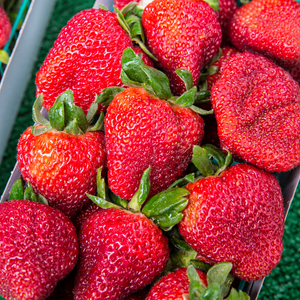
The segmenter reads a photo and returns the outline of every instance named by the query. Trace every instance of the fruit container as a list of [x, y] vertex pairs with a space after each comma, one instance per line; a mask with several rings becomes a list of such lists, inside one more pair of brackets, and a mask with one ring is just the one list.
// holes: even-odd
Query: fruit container
[[[4, 117], [10, 115], [16, 116], [20, 102], [26, 86], [27, 80], [32, 69], [33, 62], [37, 52], [39, 43], [40, 43], [54, 4], [55, 0], [32, 0], [28, 9], [27, 14], [12, 51], [10, 60], [4, 71], [0, 87], [0, 123], [0, 138], [1, 142], [0, 149], [0, 162], [4, 151], [6, 143], [9, 137], [8, 126], [12, 128], [13, 120], [8, 120]], [[300, 179], [300, 165], [290, 171], [277, 174], [275, 174], [281, 186], [284, 202], [285, 219], [287, 216], [290, 208]], [[235, 283], [238, 288], [244, 291], [249, 295], [251, 300], [259, 299], [259, 294], [265, 280], [263, 279], [253, 282], [245, 282], [240, 280]], [[0, 201], [1, 202], [7, 201], [12, 186], [15, 181], [22, 176], [18, 167], [18, 163], [16, 163], [2, 195]], [[93, 7], [98, 8], [100, 4], [111, 10], [113, 9], [113, 0], [96, 0]], [[14, 82], [14, 85], [8, 84], [8, 82]], [[5, 101], [5, 99], [10, 99], [10, 101]], [[39, 24], [38, 29], [36, 24]], [[28, 39], [31, 42], [28, 44]], [[3, 299], [0, 295], [0, 300]], [[45, 116], [45, 109], [43, 113]]]
[[12, 30], [10, 38], [4, 48], [8, 53], [10, 57], [7, 65], [1, 64], [0, 67], [1, 74], [0, 79], [0, 124], [0, 163], [15, 119], [33, 67], [45, 31], [54, 6], [55, 0], [18, 0], [22, 2], [20, 6], [14, 22], [12, 25]]

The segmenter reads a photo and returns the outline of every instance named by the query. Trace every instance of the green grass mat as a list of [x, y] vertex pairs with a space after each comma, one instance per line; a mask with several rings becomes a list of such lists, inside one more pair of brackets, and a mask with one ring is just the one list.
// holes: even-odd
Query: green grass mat
[[[16, 148], [17, 142], [21, 134], [27, 127], [32, 125], [31, 110], [32, 105], [35, 99], [35, 75], [53, 44], [60, 30], [74, 14], [84, 9], [92, 7], [94, 0], [78, 1], [80, 0], [57, 0], [42, 46], [40, 50], [26, 91], [14, 126], [12, 130], [10, 139], [8, 143], [0, 169], [0, 194], [4, 189], [7, 181], [14, 166], [16, 159]], [[264, 285], [260, 294], [259, 299], [268, 300], [300, 299], [300, 269], [298, 266], [300, 262], [300, 229], [298, 221], [300, 218], [300, 188], [299, 186], [287, 218], [284, 239], [284, 248], [282, 260], [269, 276], [265, 280]]]

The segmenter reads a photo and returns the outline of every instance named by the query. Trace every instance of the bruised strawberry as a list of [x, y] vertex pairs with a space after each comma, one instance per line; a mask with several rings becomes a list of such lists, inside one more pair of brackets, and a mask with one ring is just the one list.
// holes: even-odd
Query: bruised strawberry
[[73, 96], [71, 91], [67, 91], [58, 97], [54, 105], [49, 112], [50, 123], [39, 114], [43, 99], [39, 97], [36, 102], [34, 120], [42, 124], [32, 128], [28, 128], [22, 135], [19, 140], [18, 147], [18, 160], [21, 173], [25, 181], [29, 181], [36, 192], [46, 197], [51, 205], [64, 213], [72, 219], [76, 214], [89, 200], [86, 196], [86, 193], [95, 193], [96, 189], [96, 179], [97, 169], [105, 166], [106, 158], [104, 136], [103, 132], [97, 131], [98, 122], [95, 126], [89, 125], [92, 119], [88, 121], [83, 111], [78, 107], [73, 104]]
[[[166, 76], [157, 70], [143, 65], [142, 61], [129, 49], [123, 55], [124, 61], [121, 76], [135, 76], [138, 81], [149, 75], [152, 81], [144, 85], [139, 82], [134, 82], [133, 86], [144, 86], [145, 88], [134, 87], [128, 88], [116, 95], [108, 107], [105, 119], [105, 135], [107, 154], [108, 180], [109, 186], [113, 193], [124, 199], [130, 200], [138, 188], [141, 177], [145, 169], [151, 166], [151, 174], [150, 178], [151, 186], [150, 197], [170, 186], [172, 182], [183, 176], [192, 156], [192, 147], [201, 143], [203, 136], [203, 120], [196, 112], [189, 108], [185, 104], [181, 106], [181, 100], [185, 99], [185, 95], [176, 99], [172, 97]], [[135, 65], [141, 63], [138, 75]], [[128, 80], [123, 83], [127, 85], [132, 84], [132, 80]], [[155, 93], [150, 86], [151, 82], [154, 83]], [[196, 92], [195, 87], [186, 94]], [[134, 69], [129, 67], [133, 61]], [[188, 106], [192, 107], [190, 102]], [[169, 99], [174, 101], [166, 101]]]
[[281, 172], [290, 170], [300, 164], [300, 115], [299, 86], [288, 73], [269, 60], [259, 55], [250, 53], [237, 54], [227, 62], [221, 77], [213, 87], [211, 91], [211, 99], [218, 126], [218, 132], [222, 148], [227, 149], [234, 155], [253, 165], [271, 172]]
[[187, 190], [180, 188], [173, 188], [155, 196], [143, 205], [148, 196], [150, 189], [149, 177], [150, 173], [150, 167], [144, 172], [139, 189], [130, 202], [128, 210], [107, 201], [105, 195], [101, 197], [89, 196], [93, 201], [104, 208], [90, 215], [84, 222], [79, 233], [80, 253], [74, 292], [75, 300], [86, 299], [123, 299], [135, 292], [146, 287], [161, 273], [166, 266], [169, 256], [168, 240], [158, 226], [169, 229], [182, 219], [182, 211], [187, 203]]
[[247, 51], [257, 53], [267, 57], [271, 59], [281, 66], [289, 68], [293, 67], [300, 63], [300, 4], [294, 0], [254, 0], [238, 8], [235, 12], [230, 23], [229, 30], [230, 39], [233, 45], [241, 52]]
[[[215, 172], [211, 163], [195, 159], [197, 153], [202, 154], [198, 157], [203, 157], [206, 153], [210, 153], [210, 148], [195, 147], [193, 160], [196, 164], [208, 166], [201, 172], [205, 177], [188, 184], [186, 188], [191, 192], [188, 197], [189, 203], [184, 212], [184, 218], [179, 224], [179, 231], [187, 243], [198, 253], [197, 258], [211, 264], [222, 262], [232, 262], [232, 273], [242, 280], [251, 281], [260, 279], [267, 275], [280, 261], [283, 248], [282, 240], [284, 229], [284, 216], [283, 199], [280, 187], [276, 177], [267, 172], [250, 165], [242, 164], [236, 164], [230, 167], [222, 166]], [[225, 161], [229, 161], [227, 157]]]
[[[74, 267], [77, 261], [78, 253], [78, 241], [75, 228], [69, 219], [63, 214], [57, 210], [43, 203], [33, 202], [42, 200], [34, 193], [29, 185], [24, 194], [21, 190], [20, 200], [13, 200], [15, 195], [15, 191], [10, 194], [10, 201], [0, 203], [0, 233], [1, 239], [0, 248], [1, 252], [0, 267], [0, 293], [5, 299], [24, 300], [42, 300], [47, 298], [51, 294], [59, 280], [65, 277]], [[23, 188], [21, 178], [14, 183], [12, 190], [17, 186]], [[25, 194], [27, 200], [22, 200]], [[20, 194], [19, 190], [16, 195]]]
[[[52, 106], [55, 100], [60, 94], [66, 90], [72, 90], [74, 94], [74, 103], [83, 109], [86, 114], [96, 95], [100, 94], [102, 89], [112, 86], [123, 86], [120, 77], [122, 51], [128, 47], [133, 47], [130, 37], [121, 26], [115, 13], [102, 9], [88, 9], [82, 11], [75, 15], [61, 31], [53, 46], [36, 76], [37, 95], [43, 94], [44, 105], [47, 110]], [[100, 107], [101, 111], [106, 108]]]
[[145, 7], [142, 17], [142, 22], [146, 37], [148, 48], [158, 60], [157, 65], [160, 68], [166, 73], [170, 81], [171, 89], [174, 95], [180, 95], [186, 90], [184, 84], [174, 71], [181, 68], [191, 71], [193, 78], [193, 85], [197, 86], [199, 80], [200, 72], [210, 61], [214, 55], [218, 52], [222, 37], [220, 24], [215, 13], [208, 3], [201, 1], [196, 1], [184, 0], [180, 1], [174, 0], [154, 0]]

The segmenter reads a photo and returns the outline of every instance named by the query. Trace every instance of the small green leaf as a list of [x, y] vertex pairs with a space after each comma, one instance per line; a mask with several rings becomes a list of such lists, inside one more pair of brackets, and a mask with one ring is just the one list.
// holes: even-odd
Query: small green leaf
[[212, 109], [208, 111], [200, 108], [194, 105], [193, 105], [189, 108], [191, 109], [197, 113], [201, 115], [208, 115], [213, 114], [213, 109]]
[[86, 117], [88, 124], [91, 124], [94, 118], [98, 111], [98, 107], [99, 107], [98, 103], [96, 103], [97, 98], [98, 99], [98, 95], [95, 100], [96, 101], [91, 104]]
[[65, 116], [64, 103], [62, 102], [60, 102], [55, 104], [49, 109], [48, 114], [49, 120], [52, 127], [53, 128], [59, 131], [60, 131], [64, 130], [65, 124]]
[[11, 188], [8, 200], [22, 200], [24, 197], [24, 193], [23, 182], [21, 178], [18, 178], [14, 183]]
[[33, 135], [36, 136], [40, 135], [52, 129], [51, 125], [50, 124], [46, 126], [32, 126], [31, 129]]
[[131, 30], [131, 35], [134, 36], [140, 36], [143, 42], [145, 42], [145, 38], [143, 30], [141, 23], [142, 22], [136, 22], [132, 25]]
[[97, 169], [97, 174], [96, 178], [97, 186], [97, 197], [99, 197], [105, 200], [106, 200], [106, 184], [104, 178], [102, 176], [102, 167], [101, 167]]
[[224, 284], [232, 268], [232, 264], [228, 262], [222, 262], [217, 264], [216, 264], [209, 269], [207, 273], [207, 279], [208, 285], [215, 283], [221, 286], [223, 284]]
[[43, 98], [42, 94], [40, 94], [35, 101], [32, 110], [32, 115], [33, 121], [37, 124], [44, 125], [48, 125], [49, 123], [49, 122], [41, 113], [42, 106], [43, 102]]
[[191, 264], [197, 269], [201, 270], [202, 272], [207, 273], [208, 271], [211, 267], [209, 264], [205, 263], [202, 261], [195, 260], [191, 260]]
[[47, 199], [43, 196], [40, 194], [38, 194], [37, 197], [37, 202], [47, 205], [49, 205], [49, 203]]
[[105, 10], [105, 11], [109, 11], [104, 5], [100, 4], [99, 3], [99, 8]]
[[117, 18], [121, 27], [123, 28], [128, 35], [129, 36], [131, 35], [130, 30], [130, 28], [126, 21], [126, 20], [123, 14], [114, 6], [113, 7], [117, 15]]
[[219, 1], [217, 0], [205, 0], [205, 2], [207, 2], [210, 6], [210, 7], [216, 11], [219, 11], [220, 9]]
[[227, 152], [227, 156], [226, 156], [224, 164], [221, 166], [220, 167], [216, 172], [215, 175], [219, 175], [221, 173], [231, 165], [233, 161], [232, 155], [230, 151], [228, 149]]
[[202, 148], [199, 146], [194, 146], [193, 149], [193, 154], [192, 161], [193, 163], [201, 173], [202, 175], [206, 177], [209, 176], [214, 175], [215, 171], [213, 165], [210, 160], [207, 151], [203, 148]]
[[104, 125], [104, 117], [105, 117], [103, 112], [101, 112], [98, 118], [96, 124], [95, 122], [94, 126], [88, 128], [89, 133], [90, 132], [94, 131], [98, 131], [101, 130]]
[[128, 208], [129, 208], [134, 211], [139, 212], [143, 203], [145, 202], [149, 194], [150, 190], [150, 183], [149, 179], [150, 177], [151, 167], [148, 167], [144, 172], [141, 179], [139, 187], [137, 191], [132, 198], [129, 204]]
[[201, 295], [199, 299], [200, 300], [218, 300], [222, 299], [220, 297], [221, 294], [220, 287], [218, 284], [214, 283], [211, 285], [209, 285]]
[[36, 194], [34, 192], [32, 187], [30, 183], [28, 181], [28, 187], [25, 189], [24, 194], [24, 200], [29, 200], [34, 202], [38, 202], [38, 198]]
[[103, 198], [88, 194], [86, 194], [89, 199], [91, 200], [97, 205], [104, 209], [113, 208], [121, 208], [121, 207], [113, 203], [109, 202], [104, 199]]
[[193, 88], [193, 78], [191, 72], [185, 69], [178, 69], [174, 72], [184, 81], [185, 85], [187, 91]]
[[115, 204], [123, 208], [127, 208], [128, 206], [128, 201], [119, 197], [109, 190], [108, 189], [109, 197], [110, 201]]
[[103, 89], [97, 98], [95, 102], [99, 104], [101, 103], [104, 106], [106, 106], [110, 104], [116, 95], [125, 90], [125, 88], [119, 87], [109, 87], [104, 89]]
[[210, 91], [206, 91], [206, 90], [204, 91], [198, 91], [196, 94], [195, 104], [196, 103], [200, 103], [198, 102], [203, 103], [204, 101], [202, 100], [206, 99], [208, 100], [204, 102], [207, 102], [211, 100], [206, 98], [209, 98], [211, 95]]
[[226, 299], [227, 300], [250, 300], [250, 296], [244, 292], [242, 291], [237, 292], [239, 291], [237, 291], [233, 288], [232, 288], [229, 295]]
[[186, 184], [190, 182], [194, 182], [195, 180], [195, 175], [196, 174], [192, 173], [185, 176], [185, 177], [178, 180], [172, 183], [170, 187], [168, 189], [176, 187], [182, 187], [186, 185]]
[[[154, 217], [151, 218], [162, 230], [167, 231], [171, 230], [171, 229], [183, 219], [183, 214], [175, 211], [172, 211], [168, 214], [162, 215], [158, 215]], [[185, 206], [187, 203], [186, 201]]]
[[187, 275], [189, 279], [190, 283], [189, 284], [189, 290], [190, 300], [198, 300], [200, 296], [205, 290], [206, 288], [200, 279], [196, 269], [191, 264], [187, 269]]
[[3, 64], [8, 64], [9, 60], [9, 54], [4, 50], [0, 49], [0, 62], [5, 63]]
[[202, 148], [205, 149], [209, 157], [215, 159], [217, 163], [220, 168], [224, 166], [226, 160], [226, 156], [224, 152], [220, 149], [215, 146], [210, 144], [205, 144], [207, 145], [202, 145]]
[[148, 83], [152, 88], [155, 94], [159, 99], [166, 100], [172, 97], [172, 95], [168, 78], [165, 74], [157, 69], [147, 66], [141, 66], [141, 68], [145, 73], [148, 77]]
[[175, 104], [179, 105], [179, 106], [187, 108], [191, 107], [194, 103], [196, 95], [197, 89], [198, 88], [194, 87], [193, 88], [189, 90], [183, 94], [178, 98], [176, 99]]

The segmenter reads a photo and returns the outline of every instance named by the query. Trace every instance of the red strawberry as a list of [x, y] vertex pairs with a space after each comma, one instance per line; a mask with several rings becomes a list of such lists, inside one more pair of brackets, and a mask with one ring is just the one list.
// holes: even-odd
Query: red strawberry
[[[129, 88], [116, 95], [108, 108], [105, 118], [105, 135], [107, 154], [108, 180], [109, 186], [113, 193], [124, 199], [130, 200], [137, 189], [142, 175], [145, 169], [151, 166], [151, 187], [150, 197], [170, 186], [174, 181], [183, 176], [192, 156], [192, 147], [201, 143], [203, 136], [203, 121], [200, 116], [185, 105], [180, 106], [181, 99], [186, 99], [184, 95], [176, 100], [172, 97], [166, 76], [155, 69], [144, 66], [141, 60], [137, 63], [138, 58], [130, 48], [124, 52], [123, 61], [122, 77], [134, 75], [139, 81], [148, 74], [152, 79], [145, 85], [139, 82], [134, 82], [134, 86], [144, 85], [145, 89], [137, 87]], [[156, 96], [149, 86], [152, 82], [157, 93]], [[136, 74], [136, 64], [140, 64], [140, 73]], [[123, 84], [130, 85], [134, 80], [129, 80]], [[130, 69], [130, 64], [133, 60], [134, 69]], [[196, 87], [186, 93], [195, 92]], [[173, 102], [165, 101], [170, 98]], [[190, 76], [190, 84], [193, 81]], [[156, 73], [151, 77], [152, 72]]]
[[250, 53], [237, 54], [226, 64], [221, 77], [213, 87], [211, 93], [211, 98], [218, 125], [218, 131], [222, 147], [229, 150], [232, 154], [246, 161], [270, 172], [280, 172], [289, 170], [300, 164], [300, 117], [299, 86], [288, 73], [264, 57]]
[[238, 5], [236, 0], [219, 0], [219, 10], [215, 10], [218, 20], [221, 26], [222, 32], [222, 45], [228, 45], [230, 42], [229, 35], [228, 37], [228, 32], [229, 24], [235, 12], [238, 8]]
[[168, 239], [164, 236], [159, 228], [150, 218], [163, 227], [174, 226], [182, 217], [181, 211], [187, 205], [186, 189], [170, 189], [150, 199], [143, 208], [141, 214], [140, 209], [147, 198], [150, 189], [149, 182], [150, 169], [146, 169], [140, 187], [130, 203], [130, 211], [108, 202], [103, 198], [90, 196], [90, 198], [104, 208], [90, 215], [83, 224], [79, 233], [80, 251], [77, 276], [74, 288], [76, 300], [85, 299], [124, 299], [129, 295], [147, 286], [162, 272], [166, 265], [169, 257]]
[[[283, 248], [282, 241], [284, 229], [284, 215], [283, 200], [280, 187], [276, 177], [265, 171], [246, 164], [236, 164], [224, 170], [224, 165], [215, 174], [211, 163], [203, 161], [206, 166], [211, 165], [208, 172], [201, 172], [206, 177], [200, 179], [193, 183], [189, 183], [186, 187], [190, 192], [188, 205], [184, 211], [184, 218], [179, 224], [179, 231], [188, 244], [198, 253], [197, 259], [201, 259], [208, 263], [213, 264], [220, 262], [231, 262], [233, 266], [232, 273], [241, 279], [248, 281], [258, 280], [270, 273], [280, 260]], [[198, 147], [195, 152], [205, 153], [209, 148], [202, 149]], [[194, 162], [198, 163], [194, 156]]]
[[[187, 268], [180, 268], [174, 272], [170, 272], [159, 280], [151, 289], [149, 293], [146, 298], [146, 300], [172, 300], [183, 299], [183, 295], [189, 294], [189, 285], [190, 281], [187, 274]], [[207, 283], [206, 274], [198, 269], [197, 272], [202, 283], [207, 288]]]
[[115, 7], [119, 10], [120, 10], [124, 7], [131, 2], [138, 2], [136, 3], [140, 2], [136, 0], [137, 1], [133, 0], [116, 0], [112, 1], [114, 2], [114, 7]]
[[158, 60], [157, 66], [162, 69], [167, 75], [170, 81], [171, 88], [174, 95], [181, 95], [185, 90], [185, 86], [175, 72], [178, 68], [188, 69], [192, 74], [194, 87], [198, 84], [200, 72], [210, 61], [218, 51], [222, 39], [221, 28], [215, 13], [211, 7], [205, 1], [175, 0], [154, 0], [145, 7], [142, 17], [142, 21], [149, 49]]
[[209, 268], [207, 272], [195, 269], [191, 264], [188, 268], [179, 268], [174, 272], [169, 273], [161, 278], [151, 289], [145, 300], [160, 300], [203, 299], [218, 300], [223, 299], [228, 295], [226, 299], [235, 300], [243, 299], [248, 300], [250, 299], [246, 293], [241, 291], [237, 292], [231, 285], [233, 280], [233, 276], [229, 274], [232, 267], [232, 264], [226, 262], [213, 265], [215, 266]]
[[283, 67], [293, 67], [300, 63], [300, 4], [294, 0], [254, 0], [236, 10], [230, 23], [229, 30], [229, 35], [232, 43], [240, 52], [247, 51], [258, 53], [271, 59]]
[[0, 48], [3, 48], [9, 39], [11, 33], [12, 27], [11, 29], [11, 24], [9, 18], [4, 9], [0, 7]]
[[300, 64], [295, 67], [289, 70], [289, 72], [294, 80], [298, 82], [299, 86], [300, 84]]
[[[230, 58], [239, 53], [240, 52], [231, 47], [226, 46], [222, 48], [221, 56], [210, 65], [209, 64], [209, 68], [212, 72], [208, 74], [207, 79], [207, 89], [210, 91], [212, 87], [217, 81], [221, 76], [223, 69]], [[214, 71], [215, 68], [215, 73]]]
[[[0, 246], [1, 255], [0, 264], [0, 293], [5, 299], [24, 300], [39, 300], [46, 299], [54, 289], [58, 281], [65, 277], [74, 267], [77, 261], [78, 251], [78, 242], [75, 227], [67, 217], [57, 210], [45, 204], [26, 200], [14, 200], [6, 202], [0, 203], [0, 236], [1, 241]], [[22, 185], [21, 181], [17, 180], [16, 185]], [[32, 196], [32, 190], [28, 193]], [[30, 187], [25, 190], [25, 194]]]
[[[75, 215], [88, 200], [86, 193], [95, 193], [96, 189], [96, 177], [97, 169], [105, 165], [106, 157], [104, 138], [103, 132], [97, 131], [90, 131], [97, 129], [90, 126], [82, 110], [73, 104], [73, 99], [72, 92], [68, 91], [57, 98], [55, 105], [49, 112], [50, 123], [44, 119], [44, 125], [38, 125], [33, 131], [30, 127], [24, 132], [20, 138], [18, 145], [18, 157], [19, 167], [25, 181], [29, 181], [36, 192], [41, 194], [48, 199], [50, 205], [58, 209], [71, 218]], [[39, 97], [36, 104], [41, 106], [42, 99]], [[41, 116], [37, 116], [34, 121], [40, 121]], [[59, 114], [63, 116], [65, 120], [58, 119]], [[40, 109], [36, 107], [36, 113]]]
[[128, 47], [134, 47], [129, 36], [120, 25], [116, 15], [112, 12], [101, 9], [88, 9], [76, 14], [61, 31], [53, 47], [50, 51], [36, 76], [37, 95], [43, 94], [45, 108], [49, 109], [53, 104], [56, 98], [64, 91], [69, 89], [73, 91], [74, 95], [74, 103], [82, 108], [86, 114], [91, 104], [103, 88], [122, 85], [120, 78], [122, 51]]

